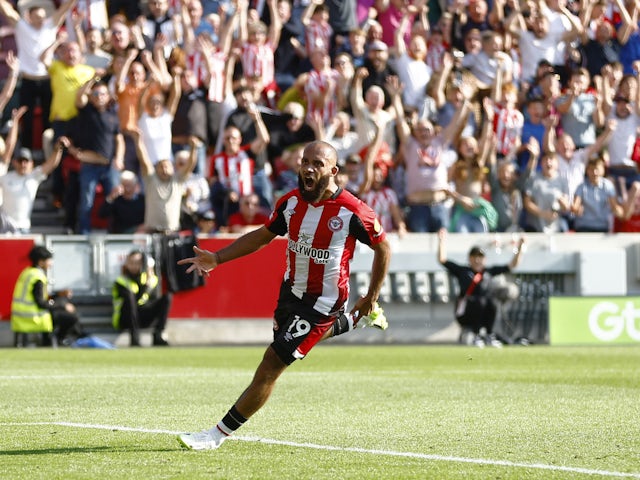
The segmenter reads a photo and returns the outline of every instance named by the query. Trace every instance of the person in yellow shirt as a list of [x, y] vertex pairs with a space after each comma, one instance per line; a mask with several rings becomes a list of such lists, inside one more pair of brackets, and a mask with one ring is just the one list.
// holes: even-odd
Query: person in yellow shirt
[[[94, 68], [82, 63], [83, 57], [78, 43], [65, 40], [66, 36], [62, 35], [42, 53], [41, 60], [46, 66], [50, 77], [52, 96], [49, 119], [53, 133], [53, 143], [62, 136], [66, 136], [70, 133], [72, 121], [78, 113], [75, 103], [76, 96], [78, 89], [96, 75]], [[60, 165], [52, 174], [53, 183], [52, 192], [56, 201], [61, 201], [64, 195], [65, 185], [62, 174], [62, 169]], [[54, 54], [57, 50], [59, 59], [54, 59]]]
[[[76, 95], [79, 88], [96, 75], [94, 68], [82, 63], [82, 53], [77, 42], [61, 42], [64, 36], [54, 42], [42, 55], [42, 59], [48, 69], [51, 81], [52, 99], [49, 119], [54, 130], [54, 141], [57, 137], [67, 134], [68, 122], [78, 114], [75, 102]], [[59, 59], [53, 59], [53, 53], [57, 50], [59, 54]]]

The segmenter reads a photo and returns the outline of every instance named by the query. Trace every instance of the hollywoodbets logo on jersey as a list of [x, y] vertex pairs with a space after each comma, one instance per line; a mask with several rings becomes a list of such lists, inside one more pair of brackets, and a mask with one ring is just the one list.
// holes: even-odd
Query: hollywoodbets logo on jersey
[[310, 243], [313, 239], [312, 235], [307, 234], [302, 231], [299, 234], [299, 240], [295, 241], [291, 239], [288, 240], [288, 249], [296, 254], [311, 258], [316, 264], [328, 264], [331, 256], [328, 249], [313, 248]]

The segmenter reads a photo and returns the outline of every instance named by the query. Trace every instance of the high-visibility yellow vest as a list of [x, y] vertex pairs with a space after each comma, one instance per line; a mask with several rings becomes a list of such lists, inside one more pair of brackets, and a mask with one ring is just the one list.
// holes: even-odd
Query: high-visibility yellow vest
[[38, 332], [53, 332], [53, 322], [49, 309], [41, 309], [37, 304], [33, 294], [33, 288], [36, 282], [41, 281], [44, 286], [44, 292], [47, 293], [47, 280], [45, 272], [41, 269], [36, 267], [29, 267], [22, 271], [15, 285], [13, 295], [11, 307], [11, 329], [15, 332], [25, 333]]
[[[136, 281], [124, 276], [119, 276], [115, 281], [112, 290], [112, 299], [113, 305], [112, 324], [115, 329], [119, 329], [122, 307], [124, 299], [119, 294], [117, 286], [120, 285], [129, 290], [136, 296], [139, 294], [139, 285]], [[140, 279], [140, 283], [144, 285], [146, 284], [148, 288], [140, 297], [137, 301], [137, 305], [145, 305], [149, 300], [149, 292], [153, 291], [158, 284], [159, 280], [157, 276], [153, 274], [147, 275], [147, 273], [143, 272]]]

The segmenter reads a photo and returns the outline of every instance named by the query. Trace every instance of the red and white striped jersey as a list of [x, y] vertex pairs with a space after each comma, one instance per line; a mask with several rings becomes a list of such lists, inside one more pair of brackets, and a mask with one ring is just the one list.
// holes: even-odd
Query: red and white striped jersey
[[493, 129], [496, 135], [497, 145], [496, 150], [498, 154], [507, 155], [514, 147], [521, 138], [524, 121], [523, 114], [514, 108], [507, 108], [495, 105], [494, 111]]
[[202, 53], [196, 50], [195, 52], [186, 56], [186, 69], [193, 71], [195, 75], [198, 80], [198, 86], [202, 87], [207, 77], [207, 68]]
[[331, 38], [333, 34], [333, 30], [329, 23], [323, 24], [314, 20], [310, 20], [309, 24], [305, 28], [305, 38], [307, 53], [309, 56], [315, 49], [323, 49], [328, 53], [331, 45]]
[[385, 232], [372, 209], [347, 191], [340, 189], [329, 199], [313, 204], [304, 201], [297, 188], [280, 198], [266, 225], [272, 233], [283, 236], [288, 234], [287, 263], [285, 279], [294, 295], [323, 315], [335, 315], [343, 309], [348, 299], [350, 262], [353, 256], [357, 240], [372, 247], [385, 239]]
[[385, 231], [390, 232], [394, 230], [393, 219], [391, 212], [391, 205], [399, 205], [398, 197], [394, 190], [388, 187], [384, 187], [379, 190], [370, 190], [362, 195], [361, 198], [366, 204], [370, 206], [377, 216], [381, 224]]
[[251, 77], [262, 76], [262, 81], [264, 86], [270, 85], [275, 80], [274, 53], [274, 49], [269, 42], [259, 45], [246, 42], [243, 46], [241, 58], [244, 77]]
[[242, 147], [238, 154], [234, 156], [230, 156], [224, 152], [212, 156], [210, 160], [209, 177], [211, 177], [214, 173], [218, 175], [219, 181], [228, 188], [242, 195], [253, 193], [252, 179], [254, 172], [254, 160], [247, 155], [246, 151], [250, 148], [250, 144]]
[[227, 55], [221, 51], [216, 51], [210, 58], [210, 65], [208, 93], [208, 100], [212, 102], [223, 103], [225, 98], [225, 83], [226, 79], [225, 72], [225, 68], [227, 59]]
[[[314, 69], [309, 72], [307, 81], [305, 84], [304, 89], [307, 99], [307, 120], [311, 121], [314, 117], [315, 112], [320, 112], [326, 127], [336, 115], [338, 111], [337, 91], [339, 72], [334, 69], [319, 71]], [[326, 97], [326, 101], [323, 103], [322, 108], [318, 108], [313, 102], [312, 98], [315, 94], [327, 92], [327, 89], [331, 89]], [[329, 81], [333, 78], [333, 82]]]

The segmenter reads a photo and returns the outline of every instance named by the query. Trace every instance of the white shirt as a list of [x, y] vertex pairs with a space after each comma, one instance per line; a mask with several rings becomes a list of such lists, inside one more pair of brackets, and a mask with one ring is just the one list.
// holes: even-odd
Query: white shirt
[[424, 99], [426, 95], [426, 87], [432, 75], [432, 69], [423, 61], [413, 59], [405, 53], [396, 59], [395, 64], [398, 75], [404, 87], [402, 94], [405, 105], [409, 105], [419, 109], [422, 107]]
[[554, 65], [559, 39], [550, 34], [547, 35], [543, 38], [537, 38], [532, 32], [525, 30], [520, 33], [519, 44], [522, 69], [522, 78], [526, 80], [532, 79], [535, 75], [537, 66], [540, 60], [545, 59]]
[[561, 40], [564, 34], [572, 29], [571, 23], [565, 15], [559, 12], [549, 9], [543, 2], [542, 12], [547, 18], [549, 22], [548, 36], [556, 40], [556, 47], [554, 53], [554, 59], [549, 61], [554, 65], [562, 65], [565, 63], [566, 51], [566, 42], [562, 41]]
[[173, 161], [173, 157], [171, 141], [171, 126], [174, 118], [166, 110], [158, 117], [151, 117], [146, 112], [141, 115], [138, 124], [142, 134], [142, 139], [148, 154], [150, 161], [154, 165], [160, 160], [169, 160]]
[[617, 124], [615, 129], [612, 133], [608, 144], [609, 160], [610, 166], [622, 165], [633, 166], [636, 163], [631, 160], [631, 156], [636, 138], [637, 130], [640, 125], [640, 117], [633, 112], [626, 118], [622, 119], [616, 116], [615, 111], [615, 104], [611, 112], [608, 117], [616, 120]]
[[48, 177], [43, 172], [41, 167], [36, 167], [29, 175], [20, 175], [14, 171], [9, 172], [0, 178], [0, 184], [3, 194], [3, 200], [2, 211], [11, 218], [16, 228], [28, 231], [31, 227], [31, 214], [39, 185]]
[[575, 151], [571, 159], [568, 160], [558, 154], [558, 175], [567, 184], [570, 203], [572, 203], [575, 192], [578, 186], [585, 181], [585, 167], [588, 160], [587, 154], [587, 150], [583, 148]]
[[51, 18], [45, 19], [42, 27], [38, 31], [22, 18], [16, 23], [15, 36], [18, 57], [20, 64], [20, 72], [31, 76], [44, 77], [48, 76], [47, 68], [40, 60], [41, 55], [56, 39], [56, 35], [57, 29]]

